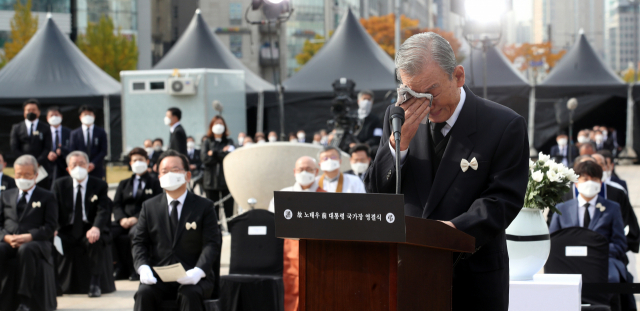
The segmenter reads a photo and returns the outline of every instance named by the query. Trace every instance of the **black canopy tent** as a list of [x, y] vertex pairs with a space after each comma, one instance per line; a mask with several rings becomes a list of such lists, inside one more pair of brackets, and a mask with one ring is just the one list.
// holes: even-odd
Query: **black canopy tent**
[[[393, 61], [386, 52], [382, 50], [361, 25], [350, 9], [342, 19], [334, 34], [309, 62], [290, 78], [283, 82], [285, 94], [285, 109], [286, 131], [296, 131], [301, 129], [309, 132], [327, 128], [326, 121], [333, 118], [330, 109], [334, 94], [332, 86], [334, 81], [343, 77], [353, 80], [356, 84], [356, 90], [368, 89], [374, 92], [375, 98], [372, 113], [383, 114], [388, 102], [382, 100], [389, 91], [393, 91], [397, 88], [394, 72], [395, 66]], [[269, 113], [269, 118], [274, 118], [269, 124], [276, 124], [278, 113]], [[272, 126], [273, 131], [277, 127]], [[269, 109], [278, 109], [274, 107]]]
[[566, 106], [568, 98], [575, 97], [578, 101], [578, 106], [574, 113], [574, 140], [578, 130], [596, 125], [614, 126], [617, 130], [618, 143], [623, 145], [625, 140], [627, 99], [628, 87], [604, 62], [596, 53], [584, 34], [580, 34], [575, 43], [540, 85], [536, 86], [535, 147], [546, 152], [554, 144], [556, 134], [561, 130], [565, 130], [569, 124], [569, 112]]
[[[247, 115], [247, 123], [248, 133], [256, 132], [257, 110], [260, 93], [264, 94], [265, 107], [269, 104], [277, 107], [277, 97], [274, 85], [264, 80], [246, 67], [230, 51], [210, 29], [202, 17], [199, 10], [197, 10], [188, 27], [176, 43], [153, 69], [195, 69], [199, 68], [218, 69], [230, 69], [243, 70], [245, 74]], [[276, 128], [279, 123], [276, 120], [272, 127]], [[228, 106], [234, 103], [221, 103]], [[278, 121], [277, 110], [275, 117]]]
[[[0, 72], [0, 113], [3, 121], [0, 125], [0, 149], [9, 154], [10, 146], [10, 133], [12, 125], [24, 120], [22, 104], [26, 99], [35, 98], [42, 104], [40, 120], [46, 122], [46, 108], [59, 105], [63, 114], [63, 125], [73, 129], [81, 126], [77, 110], [80, 105], [90, 105], [96, 110], [96, 125], [105, 127], [110, 138], [109, 155], [119, 156], [122, 152], [120, 102], [121, 84], [104, 72], [85, 56], [66, 35], [62, 33], [49, 15], [44, 25], [23, 48]], [[115, 160], [112, 156], [109, 160]]]
[[[497, 47], [493, 47], [487, 50], [486, 59], [486, 65], [487, 99], [494, 101], [510, 108], [528, 120], [529, 99], [530, 93], [532, 88], [525, 78], [511, 64], [508, 60]], [[465, 70], [465, 83], [476, 95], [483, 96], [483, 90], [484, 62], [481, 50], [471, 49], [470, 55], [466, 57], [462, 64]]]

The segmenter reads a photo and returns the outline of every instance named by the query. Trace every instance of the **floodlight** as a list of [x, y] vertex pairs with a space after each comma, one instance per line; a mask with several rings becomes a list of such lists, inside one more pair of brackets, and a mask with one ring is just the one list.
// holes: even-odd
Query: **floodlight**
[[265, 2], [274, 4], [278, 4], [282, 2], [284, 0], [265, 0]]
[[576, 98], [572, 98], [568, 100], [567, 105], [568, 110], [570, 110], [572, 111], [576, 109], [578, 105], [578, 102]]

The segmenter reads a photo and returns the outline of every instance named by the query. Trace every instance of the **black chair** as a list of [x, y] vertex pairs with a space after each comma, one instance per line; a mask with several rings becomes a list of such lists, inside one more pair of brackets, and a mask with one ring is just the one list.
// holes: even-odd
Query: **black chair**
[[[34, 297], [44, 297], [44, 300], [38, 299], [33, 299], [31, 309], [35, 311], [48, 311], [57, 309], [55, 274], [52, 257], [48, 255], [48, 258], [40, 260], [37, 268], [36, 275], [37, 280], [43, 280], [43, 282], [35, 282], [33, 285]], [[18, 259], [12, 259], [7, 262], [5, 266], [0, 267], [0, 310], [16, 310], [20, 303], [17, 293], [17, 285]]]
[[284, 284], [282, 279], [283, 265], [283, 240], [275, 237], [275, 229], [274, 214], [265, 210], [251, 210], [234, 218], [227, 223], [232, 237], [230, 266], [229, 275], [221, 276], [221, 293], [220, 298], [222, 309], [229, 311], [253, 310], [270, 311], [280, 311], [284, 309]]
[[[551, 248], [549, 258], [546, 263], [544, 268], [545, 274], [581, 274], [583, 283], [608, 283], [608, 270], [609, 242], [605, 237], [594, 231], [580, 227], [573, 227], [560, 230], [551, 234]], [[607, 293], [598, 292], [600, 293], [582, 293], [582, 303], [593, 305], [582, 310], [610, 310], [611, 295]], [[567, 246], [583, 246], [587, 248], [587, 256], [566, 256], [566, 250]]]

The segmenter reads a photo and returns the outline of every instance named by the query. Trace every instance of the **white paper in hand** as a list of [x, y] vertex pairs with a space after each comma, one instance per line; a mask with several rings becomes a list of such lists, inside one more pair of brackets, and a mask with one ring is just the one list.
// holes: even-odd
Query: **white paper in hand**
[[64, 255], [61, 239], [59, 236], [55, 236], [54, 239], [54, 246], [56, 249], [60, 254], [60, 255]]
[[36, 178], [36, 183], [37, 183], [44, 179], [48, 177], [48, 174], [44, 167], [40, 166], [39, 166], [38, 170], [38, 174]]
[[163, 282], [175, 282], [179, 279], [187, 276], [186, 272], [184, 268], [181, 263], [177, 263], [172, 265], [166, 266], [157, 267], [153, 267], [154, 270]]

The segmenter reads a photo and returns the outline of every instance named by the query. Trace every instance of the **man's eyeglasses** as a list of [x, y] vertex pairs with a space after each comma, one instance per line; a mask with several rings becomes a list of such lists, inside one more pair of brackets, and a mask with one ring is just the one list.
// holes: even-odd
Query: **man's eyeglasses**
[[180, 173], [185, 172], [185, 169], [181, 168], [174, 167], [174, 168], [168, 170], [164, 169], [160, 171], [161, 176], [162, 175], [166, 174], [170, 172], [175, 173]]

